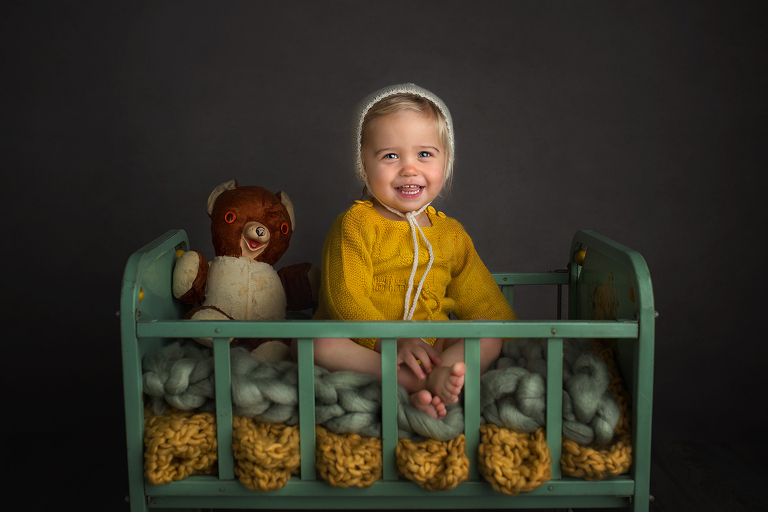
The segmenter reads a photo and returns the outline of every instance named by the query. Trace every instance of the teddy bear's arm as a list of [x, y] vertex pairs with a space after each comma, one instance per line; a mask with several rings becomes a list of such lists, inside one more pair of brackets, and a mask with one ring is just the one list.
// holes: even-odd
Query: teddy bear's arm
[[207, 276], [208, 276], [209, 265], [204, 256], [197, 251], [192, 250], [184, 253], [179, 258], [176, 263], [173, 274], [173, 281], [172, 288], [174, 296], [178, 299], [188, 304], [202, 303], [205, 298]]
[[286, 309], [290, 311], [299, 311], [307, 309], [317, 303], [319, 290], [320, 278], [320, 271], [317, 266], [307, 262], [281, 268], [278, 272], [286, 294], [287, 302]]

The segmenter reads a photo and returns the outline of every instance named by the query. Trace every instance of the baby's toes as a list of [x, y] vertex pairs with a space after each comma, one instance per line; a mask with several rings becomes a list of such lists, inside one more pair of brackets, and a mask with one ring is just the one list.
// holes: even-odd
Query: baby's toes
[[433, 398], [431, 403], [434, 407], [438, 415], [438, 419], [442, 419], [447, 413], [446, 405], [441, 398], [437, 394]]
[[420, 405], [427, 405], [434, 401], [434, 399], [431, 395], [428, 390], [422, 390], [412, 395]]
[[464, 378], [462, 377], [450, 376], [446, 383], [446, 387], [449, 392], [454, 395], [459, 395], [463, 386]]
[[454, 376], [459, 377], [463, 380], [464, 376], [466, 372], [466, 365], [462, 362], [456, 362], [451, 367], [451, 374]]
[[417, 409], [436, 419], [440, 419], [440, 414], [436, 407], [433, 404], [433, 396], [426, 390], [422, 390], [422, 391], [415, 393], [410, 396], [410, 401], [412, 406]]

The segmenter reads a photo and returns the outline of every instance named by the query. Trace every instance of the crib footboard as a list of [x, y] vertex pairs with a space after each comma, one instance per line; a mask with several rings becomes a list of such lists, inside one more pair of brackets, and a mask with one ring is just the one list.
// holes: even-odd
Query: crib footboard
[[[178, 252], [190, 249], [185, 231], [170, 231], [133, 254], [126, 267], [121, 298], [121, 324], [130, 508], [133, 512], [156, 508], [384, 509], [405, 508], [607, 508], [626, 507], [638, 511], [648, 511], [654, 315], [652, 290], [647, 267], [640, 255], [593, 232], [577, 232], [570, 249], [568, 271], [558, 272], [496, 274], [495, 279], [511, 302], [515, 286], [550, 286], [557, 290], [558, 308], [563, 287], [568, 287], [568, 319], [499, 322], [351, 322], [296, 320], [265, 322], [214, 321], [198, 322], [183, 320], [185, 307], [171, 296], [171, 276]], [[469, 465], [468, 480], [449, 490], [431, 492], [398, 475], [395, 456], [398, 439], [398, 392], [396, 380], [396, 339], [402, 337], [465, 337], [466, 376], [463, 403], [465, 444]], [[494, 490], [478, 470], [481, 418], [480, 338], [486, 337], [546, 339], [546, 442], [552, 462], [551, 479], [533, 491], [511, 496]], [[193, 337], [213, 337], [213, 353], [218, 474], [193, 476], [156, 487], [144, 480], [144, 406], [142, 358], [170, 343]], [[335, 488], [319, 478], [316, 466], [316, 400], [312, 339], [321, 337], [382, 338], [381, 427], [382, 477], [367, 488]], [[298, 397], [300, 469], [283, 488], [265, 492], [248, 489], [236, 478], [232, 428], [221, 428], [233, 425], [232, 374], [229, 338], [294, 338], [298, 340]], [[629, 474], [593, 482], [562, 475], [560, 462], [563, 451], [563, 340], [604, 340], [612, 343], [631, 399], [632, 464]]]

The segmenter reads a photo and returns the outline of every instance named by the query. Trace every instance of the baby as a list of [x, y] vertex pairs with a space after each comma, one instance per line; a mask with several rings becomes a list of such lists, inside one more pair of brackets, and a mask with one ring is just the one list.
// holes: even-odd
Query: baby
[[[373, 320], [448, 320], [451, 313], [460, 319], [512, 320], [517, 318], [474, 249], [472, 241], [459, 223], [429, 205], [451, 181], [454, 157], [454, 136], [451, 116], [446, 106], [436, 95], [413, 84], [404, 84], [384, 88], [365, 98], [358, 108], [354, 128], [354, 158], [357, 177], [365, 183], [365, 201], [358, 201], [336, 219], [325, 241], [322, 257], [320, 301], [314, 319]], [[452, 338], [427, 339], [407, 338], [397, 340], [398, 382], [408, 391], [413, 406], [438, 419], [446, 416], [446, 405], [457, 402], [464, 383], [464, 340]], [[380, 339], [329, 339], [314, 339], [314, 363], [331, 371], [348, 370], [381, 376]], [[500, 354], [501, 338], [480, 339], [481, 371], [485, 372]]]

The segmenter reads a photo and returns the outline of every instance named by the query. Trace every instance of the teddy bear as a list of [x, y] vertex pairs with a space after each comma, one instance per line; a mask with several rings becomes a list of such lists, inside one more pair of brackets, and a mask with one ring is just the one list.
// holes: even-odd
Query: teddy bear
[[[188, 312], [184, 318], [195, 320], [285, 320], [287, 310], [298, 311], [310, 308], [316, 303], [319, 286], [319, 269], [311, 263], [302, 263], [281, 268], [278, 272], [272, 267], [286, 251], [295, 227], [294, 208], [287, 194], [281, 191], [273, 193], [259, 186], [239, 186], [235, 179], [217, 186], [207, 200], [207, 212], [211, 220], [212, 241], [216, 257], [209, 263], [199, 251], [187, 251], [180, 256], [173, 271], [172, 290], [175, 297], [186, 304], [200, 304]], [[253, 339], [229, 341], [244, 344], [258, 360], [279, 360], [289, 358], [291, 349], [280, 341]], [[212, 347], [212, 338], [194, 338], [201, 344]]]

